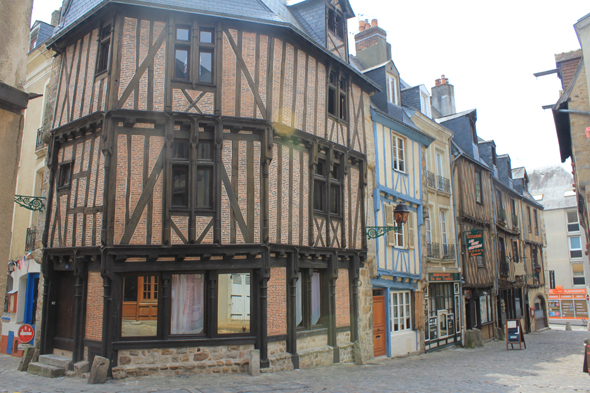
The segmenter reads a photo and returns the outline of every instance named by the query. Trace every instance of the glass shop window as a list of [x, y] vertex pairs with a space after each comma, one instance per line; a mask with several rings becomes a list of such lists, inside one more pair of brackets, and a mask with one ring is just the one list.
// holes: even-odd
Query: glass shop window
[[402, 291], [398, 292], [392, 292], [390, 304], [391, 310], [391, 332], [403, 331], [412, 329], [411, 316], [411, 295], [409, 291]]
[[204, 333], [205, 304], [205, 283], [203, 274], [176, 274], [171, 276], [171, 317], [170, 334], [200, 334]]
[[218, 281], [218, 334], [242, 334], [250, 332], [251, 279], [250, 273], [233, 273], [231, 274], [219, 274]]
[[[296, 291], [296, 320], [298, 328], [309, 329], [322, 324], [322, 308], [321, 301], [322, 297], [321, 274], [319, 271], [314, 271], [312, 274], [299, 272], [298, 277]], [[303, 288], [307, 288], [309, 284], [311, 287], [311, 296], [308, 296], [308, 292], [303, 290]]]
[[142, 276], [127, 276], [123, 278], [123, 295], [121, 336], [126, 337], [148, 337], [157, 335], [158, 301], [160, 285], [159, 277], [155, 275], [146, 275]]

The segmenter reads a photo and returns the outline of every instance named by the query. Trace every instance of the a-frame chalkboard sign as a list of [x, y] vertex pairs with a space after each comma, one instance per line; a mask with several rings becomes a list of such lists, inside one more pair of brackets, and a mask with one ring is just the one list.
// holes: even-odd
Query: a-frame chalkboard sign
[[514, 344], [518, 344], [521, 350], [524, 343], [524, 349], [526, 349], [526, 345], [523, 333], [520, 322], [520, 320], [506, 320], [506, 335], [505, 333], [506, 340], [506, 348], [508, 351], [508, 345], [510, 344], [512, 349], [514, 349]]

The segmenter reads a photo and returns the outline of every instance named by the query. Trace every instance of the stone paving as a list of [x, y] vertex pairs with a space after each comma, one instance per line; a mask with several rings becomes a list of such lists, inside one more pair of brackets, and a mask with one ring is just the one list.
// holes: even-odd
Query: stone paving
[[590, 392], [590, 376], [582, 372], [583, 358], [583, 340], [590, 337], [590, 332], [578, 331], [546, 330], [540, 333], [526, 335], [527, 350], [506, 350], [505, 342], [489, 342], [482, 348], [472, 349], [452, 348], [419, 356], [393, 359], [382, 358], [363, 366], [349, 365], [334, 366], [310, 370], [297, 370], [252, 377], [247, 375], [156, 377], [128, 378], [123, 380], [109, 380], [105, 385], [87, 385], [86, 380], [73, 378], [48, 379], [17, 372], [18, 359], [0, 354], [0, 392], [118, 392], [140, 393], [148, 392], [171, 393], [310, 392], [508, 392]]

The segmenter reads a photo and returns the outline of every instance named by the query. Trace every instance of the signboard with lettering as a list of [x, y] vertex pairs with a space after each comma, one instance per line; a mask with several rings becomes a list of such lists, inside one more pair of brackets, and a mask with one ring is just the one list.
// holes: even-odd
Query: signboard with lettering
[[589, 314], [588, 309], [588, 302], [586, 299], [587, 293], [586, 289], [581, 288], [571, 289], [564, 289], [558, 285], [556, 289], [550, 289], [548, 302], [549, 306], [549, 318], [554, 319], [588, 319]]
[[549, 272], [550, 284], [550, 289], [555, 289], [555, 272], [554, 270], [550, 270]]
[[511, 344], [511, 349], [514, 349], [514, 344], [518, 344], [521, 350], [524, 343], [524, 349], [526, 349], [526, 345], [520, 324], [520, 320], [506, 320], [506, 348], [508, 351], [508, 344]]
[[440, 272], [442, 273], [429, 273], [428, 276], [428, 281], [431, 282], [445, 282], [460, 281], [461, 277], [460, 273], [444, 273]]
[[465, 242], [467, 246], [468, 257], [475, 257], [484, 255], [484, 231], [475, 229], [473, 230], [465, 232]]

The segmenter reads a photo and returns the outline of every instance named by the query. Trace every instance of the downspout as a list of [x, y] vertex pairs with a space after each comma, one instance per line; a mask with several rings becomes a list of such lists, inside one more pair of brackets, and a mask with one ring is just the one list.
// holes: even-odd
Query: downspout
[[[458, 262], [460, 257], [462, 262], [462, 254], [463, 253], [459, 254], [459, 249], [456, 253], [457, 261], [457, 265], [459, 269], [461, 279], [459, 280], [460, 290], [459, 292], [460, 296], [461, 318], [462, 323], [461, 330], [461, 340], [462, 346], [465, 346], [465, 330], [462, 326], [466, 326], [465, 315], [465, 308], [463, 292], [463, 273], [462, 264]], [[460, 244], [458, 227], [457, 220], [457, 214], [454, 187], [453, 188], [452, 196], [453, 210], [453, 215], [455, 226], [455, 237], [457, 248], [458, 249]], [[449, 142], [449, 156], [451, 163], [451, 184], [454, 185], [454, 171], [457, 158], [458, 160], [463, 154], [459, 152], [456, 158], [452, 159], [452, 156]]]

